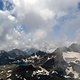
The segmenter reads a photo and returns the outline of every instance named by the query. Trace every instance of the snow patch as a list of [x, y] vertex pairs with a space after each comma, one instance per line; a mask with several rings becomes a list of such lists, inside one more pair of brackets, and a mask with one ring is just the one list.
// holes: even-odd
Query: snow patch
[[76, 60], [79, 60], [80, 62], [80, 53], [76, 52], [63, 52], [63, 57], [66, 62], [71, 63], [69, 62], [74, 62], [74, 64]]

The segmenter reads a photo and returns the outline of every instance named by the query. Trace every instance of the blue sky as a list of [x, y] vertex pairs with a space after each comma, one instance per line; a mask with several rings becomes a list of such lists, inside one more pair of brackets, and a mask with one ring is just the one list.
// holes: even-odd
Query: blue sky
[[0, 0], [0, 10], [3, 10], [3, 2], [4, 1]]
[[[75, 15], [74, 17], [72, 12], [71, 12], [67, 15], [63, 16], [58, 19], [56, 24], [53, 29], [53, 33], [52, 33], [55, 37], [55, 38], [59, 39], [62, 35], [63, 34], [65, 34], [68, 38], [70, 40], [74, 39], [75, 35], [75, 33], [76, 31], [72, 29], [68, 29], [68, 31], [62, 31], [62, 26], [66, 23], [67, 19], [69, 21], [75, 18]], [[78, 12], [78, 9], [76, 9], [76, 12]], [[78, 8], [78, 7], [77, 6], [77, 8]], [[65, 27], [65, 26], [64, 25], [64, 27]]]
[[[42, 45], [46, 42], [49, 46], [49, 47], [57, 47], [61, 45], [63, 42], [63, 45], [61, 46], [68, 45], [73, 42], [78, 42], [79, 44], [80, 38], [80, 34], [79, 36], [80, 28], [80, 1], [78, 0], [44, 0], [5, 0], [0, 0], [0, 25], [1, 23], [0, 30], [0, 42], [2, 46], [1, 45], [0, 49], [11, 49], [16, 47], [17, 48], [23, 48], [24, 46], [27, 47], [32, 47], [39, 48], [46, 45]], [[52, 45], [53, 43], [53, 46]]]

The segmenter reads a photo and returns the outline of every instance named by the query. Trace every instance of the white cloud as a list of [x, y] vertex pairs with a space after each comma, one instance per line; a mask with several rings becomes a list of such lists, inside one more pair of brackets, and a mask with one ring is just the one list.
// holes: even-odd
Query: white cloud
[[50, 11], [49, 9], [45, 9], [43, 10], [42, 10], [39, 12], [41, 17], [45, 20], [50, 19], [52, 19], [55, 15], [56, 14], [52, 12], [54, 11]]
[[45, 38], [46, 37], [46, 33], [45, 30], [36, 30], [38, 31], [34, 32], [32, 36], [34, 41], [40, 40]]
[[[62, 42], [64, 46], [64, 44], [66, 45], [71, 41], [65, 41], [69, 39], [67, 35], [65, 33], [71, 30], [77, 31], [79, 28], [79, 23], [80, 19], [79, 14], [77, 11], [77, 5], [79, 1], [80, 0], [10, 0], [13, 1], [14, 5], [15, 6], [13, 10], [9, 11], [0, 11], [0, 41], [1, 45], [0, 49], [15, 48], [13, 47], [21, 48], [25, 46], [39, 45], [37, 46], [43, 45], [43, 43], [47, 41], [48, 44], [52, 44], [54, 41], [54, 45], [53, 45], [54, 47], [56, 42], [58, 42], [59, 43], [55, 46], [59, 46]], [[60, 39], [55, 41], [53, 34], [50, 32], [53, 31], [55, 24], [60, 24], [62, 33], [60, 34], [62, 35], [64, 39], [58, 38]], [[58, 20], [65, 16], [69, 18], [65, 19], [64, 23]], [[66, 37], [66, 38], [63, 36], [64, 34]], [[20, 27], [22, 26], [23, 28]], [[75, 33], [76, 35], [76, 32]], [[55, 35], [56, 37], [56, 34]], [[64, 40], [64, 43], [63, 42]]]

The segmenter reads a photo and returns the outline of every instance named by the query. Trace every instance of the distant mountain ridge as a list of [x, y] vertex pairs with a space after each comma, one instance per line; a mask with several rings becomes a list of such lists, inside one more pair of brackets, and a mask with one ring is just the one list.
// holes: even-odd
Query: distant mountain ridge
[[[75, 43], [72, 44], [72, 45], [67, 48], [68, 47], [63, 47], [57, 48], [54, 52], [50, 53], [47, 53], [43, 51], [38, 50], [33, 48], [29, 49], [27, 49], [23, 51], [19, 49], [14, 49], [10, 51], [6, 51], [2, 50], [0, 52], [0, 60], [4, 60], [3, 59], [5, 60], [6, 58], [6, 61], [13, 60], [20, 58], [26, 58], [30, 56], [35, 56], [35, 55], [43, 57], [44, 56], [46, 60], [46, 58], [51, 58], [53, 56], [58, 55], [60, 55], [58, 56], [62, 55], [63, 52], [72, 52], [70, 51], [76, 52], [80, 52], [80, 45]], [[57, 58], [59, 59], [61, 57]], [[41, 59], [45, 60], [43, 58]]]

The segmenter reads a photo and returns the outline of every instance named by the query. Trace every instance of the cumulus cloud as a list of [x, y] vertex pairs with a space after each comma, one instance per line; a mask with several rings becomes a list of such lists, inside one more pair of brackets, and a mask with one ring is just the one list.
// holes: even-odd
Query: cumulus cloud
[[[79, 0], [3, 0], [4, 4], [4, 10], [0, 10], [0, 45], [1, 43], [0, 49], [6, 49], [19, 48], [30, 47], [42, 48], [48, 46], [50, 47], [48, 49], [53, 47], [54, 48], [60, 45], [60, 43], [63, 43], [63, 47], [65, 45], [68, 45], [72, 40], [73, 42], [72, 37], [70, 39], [70, 34], [71, 36], [77, 36], [78, 31], [80, 28], [79, 29], [80, 22], [79, 24], [80, 19], [79, 12], [80, 14], [78, 7]], [[60, 35], [57, 35], [54, 33], [53, 32], [57, 26], [57, 24], [60, 28]], [[55, 36], [60, 37], [57, 39], [55, 39]], [[8, 4], [5, 3], [5, 1], [8, 1]], [[71, 35], [71, 33], [73, 34], [73, 30], [74, 31], [74, 35], [73, 35]], [[73, 40], [76, 41], [77, 41], [77, 39]], [[7, 4], [8, 6], [8, 7], [6, 6]], [[61, 35], [62, 37], [59, 36]]]

